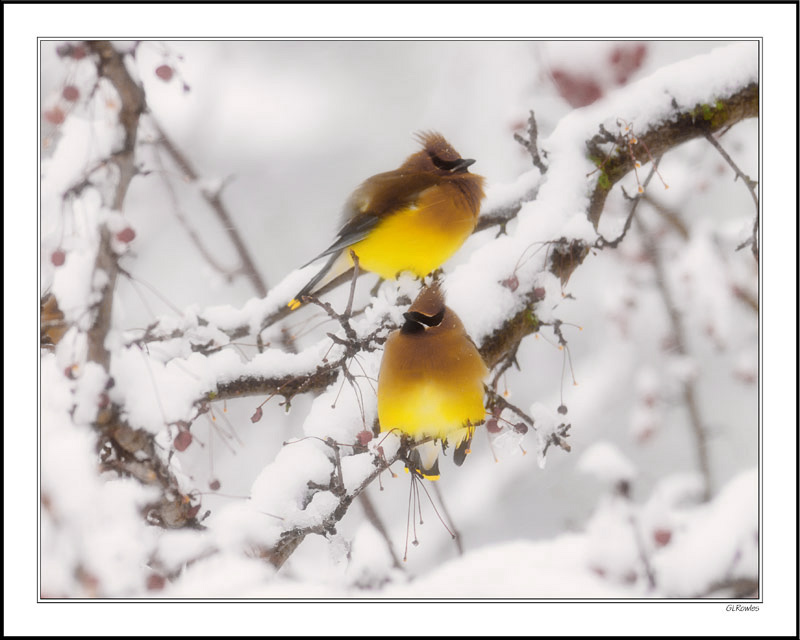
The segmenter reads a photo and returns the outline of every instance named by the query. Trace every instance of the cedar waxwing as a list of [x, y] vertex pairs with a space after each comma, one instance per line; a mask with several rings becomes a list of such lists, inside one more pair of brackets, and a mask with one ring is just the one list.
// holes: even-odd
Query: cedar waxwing
[[324, 266], [288, 304], [293, 310], [301, 305], [303, 296], [311, 293], [328, 272], [337, 275], [353, 265], [350, 249], [357, 255], [360, 269], [376, 273], [385, 279], [395, 279], [402, 271], [409, 271], [420, 277], [424, 277], [440, 266], [457, 251], [474, 229], [483, 197], [483, 177], [467, 172], [475, 160], [463, 159], [439, 133], [428, 132], [417, 135], [424, 149], [413, 154], [396, 170], [374, 175], [361, 184], [349, 198], [343, 210], [343, 224], [334, 243], [326, 250], [304, 266], [324, 256], [330, 256]]
[[481, 424], [485, 418], [483, 380], [489, 372], [477, 348], [468, 335], [458, 316], [446, 306], [440, 286], [436, 283], [423, 289], [404, 316], [406, 321], [402, 328], [390, 334], [386, 342], [378, 379], [378, 415], [382, 432], [396, 429], [414, 439], [434, 438], [413, 450], [410, 466], [428, 479], [438, 479], [438, 466], [439, 440], [455, 447], [454, 460], [458, 465], [462, 464], [468, 451], [475, 426]]

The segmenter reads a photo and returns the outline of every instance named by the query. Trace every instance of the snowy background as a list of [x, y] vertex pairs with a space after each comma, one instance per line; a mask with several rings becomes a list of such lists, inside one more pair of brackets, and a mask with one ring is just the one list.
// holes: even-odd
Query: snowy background
[[[318, 400], [297, 396], [288, 415], [271, 399], [258, 423], [249, 420], [264, 397], [212, 404], [219, 421], [198, 420], [192, 445], [172, 458], [184, 488], [202, 495], [205, 532], [167, 531], [144, 525], [135, 507], [151, 499], [141, 484], [94, 473], [92, 432], [61, 423], [73, 400], [63, 378], [80, 340], [42, 356], [41, 490], [60, 506], [42, 511], [41, 588], [44, 597], [485, 598], [731, 598], [736, 581], [758, 580], [758, 314], [746, 300], [758, 300], [758, 270], [750, 250], [734, 250], [749, 237], [754, 209], [750, 196], [715, 149], [700, 139], [668, 153], [658, 167], [670, 190], [654, 178], [647, 192], [681, 222], [676, 225], [644, 203], [637, 214], [650, 234], [635, 225], [619, 249], [590, 255], [561, 292], [548, 281], [547, 314], [563, 321], [571, 363], [549, 327], [525, 339], [518, 355], [520, 370], [509, 370], [502, 383], [512, 401], [546, 425], [562, 402], [569, 410], [571, 453], [552, 447], [543, 461], [535, 433], [492, 440], [479, 430], [469, 460], [459, 469], [446, 459], [433, 501], [444, 505], [461, 538], [462, 554], [424, 499], [425, 522], [400, 569], [356, 501], [330, 539], [309, 535], [279, 572], [246, 552], [257, 527], [248, 504], [275, 505], [291, 490], [289, 469], [304, 468], [306, 481], [326, 468], [315, 464], [321, 448], [281, 445], [310, 432], [351, 440], [361, 421], [349, 386], [333, 412], [327, 411], [338, 384]], [[145, 285], [117, 284], [114, 325], [119, 340], [165, 316], [181, 327], [186, 318], [207, 311], [223, 325], [253, 306], [253, 289], [244, 277], [228, 282], [196, 250], [174, 212], [181, 210], [220, 263], [234, 265], [238, 259], [197, 189], [226, 181], [223, 197], [267, 284], [291, 295], [305, 276], [291, 272], [326, 245], [336, 230], [340, 204], [364, 177], [395, 166], [414, 149], [413, 132], [439, 129], [488, 181], [488, 207], [540, 181], [513, 133], [524, 134], [529, 109], [536, 111], [541, 147], [552, 152], [567, 148], [570, 137], [586, 139], [610, 113], [635, 124], [657, 111], [654, 86], [697, 96], [709, 75], [690, 72], [718, 61], [718, 77], [745, 84], [758, 70], [757, 46], [720, 42], [144, 42], [130, 70], [142, 81], [152, 114], [201, 175], [201, 185], [188, 185], [142, 144], [143, 175], [133, 179], [120, 224], [137, 232], [122, 265]], [[41, 286], [80, 306], [88, 295], [79, 270], [92, 267], [81, 225], [96, 220], [98, 202], [66, 215], [58, 202], [61, 192], [115, 140], [107, 95], [66, 105], [64, 122], [52, 122], [47, 111], [64, 105], [64, 87], [93, 83], [91, 62], [58, 57], [58, 41], [41, 44], [42, 157]], [[475, 270], [521, 268], [520, 279], [541, 277], [545, 256], [527, 246], [557, 229], [592, 237], [568, 217], [579, 194], [564, 193], [558, 203], [558, 176], [543, 184], [540, 208], [522, 212], [507, 244], [493, 247], [494, 231], [474, 235], [446, 267], [448, 298], [476, 339], [491, 331], [492, 309], [505, 303], [489, 285], [471, 287]], [[181, 372], [121, 352], [116, 363], [114, 402], [128, 403], [132, 422], [157, 432], [169, 412], [181, 412], [197, 387], [186, 377], [217, 376], [231, 361], [200, 364], [180, 353]], [[397, 475], [367, 489], [398, 558], [403, 556], [409, 483], [398, 462]], [[655, 237], [685, 330], [689, 356], [679, 355], [647, 252], [647, 237]], [[758, 122], [752, 119], [735, 126], [719, 140], [745, 173], [758, 179]], [[682, 391], [688, 380], [695, 390], [710, 453], [710, 501], [702, 502], [704, 483]], [[305, 318], [284, 322], [308, 353], [337, 327]], [[607, 238], [618, 235], [629, 206], [614, 188], [599, 227]], [[154, 72], [166, 63], [177, 72], [167, 83]], [[50, 256], [63, 248], [67, 267], [55, 266]], [[358, 281], [362, 304], [373, 280]], [[632, 194], [637, 184], [631, 175], [623, 182]], [[89, 366], [81, 388], [93, 386]], [[378, 353], [363, 364], [376, 370]], [[381, 289], [389, 303], [397, 290]], [[277, 358], [264, 367], [288, 366]]]

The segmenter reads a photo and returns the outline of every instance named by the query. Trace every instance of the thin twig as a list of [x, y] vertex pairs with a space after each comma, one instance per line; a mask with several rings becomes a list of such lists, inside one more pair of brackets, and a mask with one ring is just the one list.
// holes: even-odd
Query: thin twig
[[459, 556], [463, 555], [464, 551], [461, 534], [455, 525], [455, 523], [447, 508], [438, 482], [431, 482], [432, 486], [441, 507], [442, 513], [449, 524], [448, 528], [456, 545], [457, 552]]
[[238, 273], [244, 273], [243, 269], [236, 270], [227, 268], [218, 261], [212, 251], [207, 248], [197, 232], [191, 225], [181, 209], [177, 195], [173, 184], [166, 172], [160, 153], [156, 153], [155, 156], [159, 166], [159, 172], [172, 204], [172, 209], [174, 214], [192, 242], [203, 257], [214, 270], [225, 276], [230, 280]]
[[[667, 282], [665, 269], [660, 252], [646, 226], [640, 217], [636, 219], [637, 227], [643, 238], [643, 243], [648, 254], [651, 258], [655, 274], [656, 284], [666, 309], [674, 336], [677, 352], [684, 356], [689, 355], [682, 317], [675, 304]], [[705, 501], [709, 500], [711, 495], [711, 473], [706, 430], [703, 424], [696, 399], [694, 383], [690, 379], [683, 382], [683, 398], [689, 417], [689, 421], [694, 437], [698, 460], [698, 464], [703, 480], [703, 492]]]
[[547, 173], [547, 167], [543, 162], [540, 155], [538, 147], [538, 128], [533, 110], [531, 110], [529, 115], [528, 124], [528, 141], [515, 132], [514, 139], [527, 149], [532, 159], [533, 164], [539, 169], [542, 174]]
[[363, 491], [359, 496], [359, 500], [368, 520], [378, 532], [384, 540], [387, 549], [392, 559], [393, 566], [398, 569], [403, 569], [403, 566], [396, 554], [387, 530], [375, 508], [368, 491]]
[[731, 167], [735, 173], [737, 178], [741, 178], [751, 195], [755, 205], [757, 216], [759, 211], [759, 203], [757, 194], [755, 193], [755, 189], [758, 183], [742, 172], [739, 167], [711, 133], [706, 130], [705, 135], [706, 139], [713, 145]]
[[[265, 297], [268, 289], [257, 268], [229, 212], [222, 202], [220, 190], [211, 191], [201, 188], [200, 193], [220, 220], [221, 224], [237, 251], [242, 263], [242, 271], [250, 280], [258, 296]], [[153, 117], [152, 121], [158, 135], [158, 142], [167, 152], [188, 180], [195, 183], [199, 180], [199, 176], [187, 158], [166, 134]]]
[[737, 247], [737, 251], [749, 244], [757, 263], [759, 259], [758, 239], [759, 219], [759, 201], [755, 189], [758, 183], [742, 172], [738, 166], [710, 132], [706, 131], [705, 134], [706, 139], [712, 144], [727, 162], [736, 174], [735, 178], [741, 178], [750, 193], [755, 205], [756, 212], [752, 232], [751, 238]]
[[348, 301], [343, 316], [349, 319], [351, 316], [356, 282], [360, 274], [358, 255], [351, 249], [349, 251], [353, 264], [353, 273], [349, 295]]
[[535, 428], [534, 419], [525, 412], [507, 400], [503, 395], [498, 393], [491, 387], [485, 385], [485, 392], [489, 397], [489, 401], [487, 404], [491, 407], [498, 406], [502, 412], [503, 409], [508, 409], [515, 413], [530, 425]]
[[622, 232], [617, 238], [611, 241], [606, 240], [601, 234], [594, 245], [596, 249], [611, 248], [616, 248], [625, 237], [630, 228], [635, 213], [639, 203], [642, 200], [651, 179], [656, 174], [658, 165], [662, 159], [660, 155], [653, 163], [651, 169], [642, 186], [644, 190], [632, 198], [632, 206], [624, 225]]
[[680, 235], [683, 240], [689, 240], [689, 231], [678, 212], [668, 207], [654, 198], [646, 191], [642, 196], [643, 200], [649, 205], [669, 223], [676, 232]]

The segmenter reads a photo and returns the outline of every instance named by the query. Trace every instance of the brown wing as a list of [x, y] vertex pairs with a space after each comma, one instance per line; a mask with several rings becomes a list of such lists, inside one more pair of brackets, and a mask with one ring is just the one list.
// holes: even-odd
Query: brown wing
[[350, 196], [342, 212], [344, 223], [338, 233], [335, 241], [324, 251], [302, 266], [304, 267], [322, 257], [334, 254], [364, 239], [385, 217], [412, 205], [419, 199], [421, 193], [435, 184], [439, 177], [428, 173], [410, 173], [394, 171], [375, 175], [367, 180]]

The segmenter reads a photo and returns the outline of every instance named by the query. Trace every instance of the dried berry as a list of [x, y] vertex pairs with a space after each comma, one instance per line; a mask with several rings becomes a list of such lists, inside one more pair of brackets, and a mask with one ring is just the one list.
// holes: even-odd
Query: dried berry
[[656, 545], [660, 547], [665, 546], [671, 541], [672, 532], [670, 530], [661, 528], [657, 529], [653, 532], [653, 537]]
[[65, 113], [59, 107], [55, 107], [51, 109], [44, 112], [44, 117], [46, 121], [52, 124], [57, 125], [62, 124], [65, 120]]
[[116, 234], [116, 237], [120, 242], [129, 243], [135, 238], [135, 232], [131, 227], [127, 227]]
[[498, 433], [503, 429], [499, 425], [497, 419], [493, 418], [489, 418], [485, 424], [486, 428], [489, 433]]
[[176, 450], [181, 452], [187, 449], [191, 443], [193, 438], [189, 431], [180, 431], [178, 435], [174, 438], [173, 444]]
[[77, 101], [80, 95], [79, 90], [73, 85], [66, 85], [62, 91], [62, 97], [66, 100], [72, 102]]
[[163, 64], [156, 68], [155, 72], [158, 77], [166, 82], [170, 81], [173, 77], [174, 71], [172, 67], [165, 64]]
[[156, 574], [151, 574], [147, 579], [146, 586], [147, 590], [155, 591], [163, 589], [167, 580], [163, 576]]

